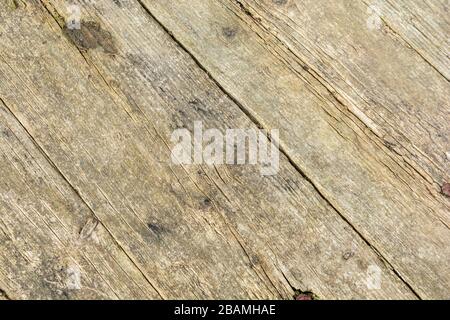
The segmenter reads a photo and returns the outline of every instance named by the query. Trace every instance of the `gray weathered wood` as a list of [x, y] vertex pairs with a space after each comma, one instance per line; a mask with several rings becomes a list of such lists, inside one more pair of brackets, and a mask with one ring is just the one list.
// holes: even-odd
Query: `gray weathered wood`
[[[401, 276], [424, 298], [448, 297], [450, 289], [449, 256], [450, 219], [448, 198], [438, 192], [448, 166], [448, 159], [444, 159], [448, 141], [444, 133], [448, 131], [448, 82], [413, 50], [407, 49], [391, 34], [369, 35], [361, 11], [365, 8], [355, 2], [279, 1], [279, 11], [284, 12], [290, 5], [295, 8], [291, 18], [284, 14], [289, 23], [277, 25], [257, 11], [243, 4], [251, 3], [253, 7], [276, 6], [268, 1], [255, 2], [217, 1], [142, 1], [150, 13], [173, 34], [220, 84], [263, 127], [281, 129], [281, 145], [296, 165], [345, 218], [390, 262]], [[373, 43], [369, 49], [379, 55], [379, 60], [372, 64], [368, 60], [366, 70], [358, 70], [357, 78], [368, 79], [362, 86], [367, 90], [389, 91], [394, 84], [401, 89], [398, 94], [406, 102], [402, 104], [368, 105], [342, 102], [358, 94], [359, 83], [346, 87], [345, 95], [327, 85], [333, 81], [345, 82], [339, 73], [328, 73], [325, 84], [319, 80], [315, 69], [327, 64], [346, 64], [345, 56], [353, 54], [354, 59], [359, 56], [350, 52], [352, 37]], [[395, 149], [396, 145], [406, 148], [401, 138], [387, 134], [394, 128], [416, 140], [407, 148], [418, 149], [409, 155]], [[290, 49], [286, 38], [305, 33], [305, 29], [317, 37], [294, 43], [305, 47], [304, 51]], [[319, 58], [318, 66], [305, 64], [296, 54], [301, 54]], [[407, 121], [419, 123], [420, 127], [411, 134]], [[381, 79], [377, 67], [392, 72]], [[309, 14], [316, 15], [314, 20], [294, 20]], [[396, 95], [387, 96], [380, 93], [384, 104]], [[391, 124], [377, 124], [382, 121], [388, 123], [398, 116], [402, 118]], [[409, 71], [412, 66], [418, 70], [422, 78]], [[385, 88], [377, 87], [377, 81], [385, 84]], [[390, 113], [385, 112], [385, 107], [391, 107]], [[325, 43], [317, 48], [313, 43]], [[349, 73], [344, 79], [354, 76]], [[311, 53], [308, 48], [317, 50]], [[405, 60], [399, 61], [397, 55]]]
[[[262, 178], [257, 167], [225, 166], [195, 166], [181, 167], [170, 163], [170, 150], [167, 140], [174, 129], [181, 125], [189, 127], [194, 120], [203, 120], [206, 126], [218, 128], [257, 128], [248, 117], [135, 1], [102, 1], [84, 6], [85, 27], [100, 37], [88, 43], [61, 28], [36, 0], [10, 12], [2, 11], [0, 30], [4, 46], [0, 52], [0, 96], [62, 175], [73, 187], [134, 263], [163, 298], [291, 298], [294, 289], [312, 290], [322, 298], [414, 298], [414, 294], [383, 259], [353, 229], [299, 172], [283, 156], [279, 175]], [[44, 1], [49, 11], [60, 24], [64, 19], [65, 3], [61, 1]], [[372, 290], [367, 285], [370, 266], [378, 266], [382, 273], [381, 289]]]
[[118, 244], [114, 240], [104, 226], [97, 221], [91, 211], [70, 186], [54, 169], [28, 135], [2, 102], [0, 102], [0, 155], [2, 163], [0, 167], [0, 285], [1, 293], [0, 298], [19, 299], [29, 298], [36, 299], [127, 299], [134, 298], [147, 299], [160, 297]]
[[433, 189], [439, 191], [442, 183], [450, 178], [448, 153], [450, 149], [448, 137], [450, 116], [448, 72], [450, 68], [450, 62], [447, 56], [450, 48], [450, 43], [447, 38], [450, 31], [449, 19], [440, 13], [448, 6], [435, 4], [430, 7], [420, 0], [398, 1], [391, 5], [388, 1], [376, 1], [364, 3], [360, 1], [291, 1], [287, 2], [261, 1], [225, 1], [221, 2], [245, 18], [249, 13], [261, 28], [255, 31], [266, 37], [272, 36], [294, 55], [287, 56], [308, 67], [309, 71], [355, 116], [383, 142], [399, 156], [397, 161], [406, 164], [423, 176]]

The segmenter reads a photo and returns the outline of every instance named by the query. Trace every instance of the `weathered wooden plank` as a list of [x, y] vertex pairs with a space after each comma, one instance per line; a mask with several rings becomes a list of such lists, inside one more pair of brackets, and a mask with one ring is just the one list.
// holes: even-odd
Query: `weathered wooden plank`
[[396, 33], [412, 48], [420, 55], [434, 68], [448, 80], [450, 79], [449, 57], [450, 47], [450, 40], [448, 36], [450, 31], [449, 4], [448, 0], [401, 0], [397, 1], [379, 0], [371, 1], [363, 0], [368, 7], [366, 11], [371, 15], [370, 21], [375, 22], [372, 26], [376, 29], [381, 29], [385, 24], [389, 27]]
[[[258, 166], [211, 166], [201, 165], [181, 167], [170, 162], [170, 149], [165, 141], [179, 125], [191, 128], [193, 120], [202, 120], [208, 128], [257, 128], [248, 118], [146, 12], [134, 1], [101, 1], [83, 5], [84, 26], [91, 34], [104, 35], [87, 44], [74, 34], [65, 35], [36, 2], [2, 16], [6, 22], [0, 26], [4, 46], [0, 54], [0, 96], [86, 203], [164, 298], [246, 298], [291, 297], [294, 287], [303, 290], [312, 290], [322, 298], [413, 298], [413, 293], [383, 261], [292, 166], [286, 158], [280, 159], [280, 174], [270, 177], [261, 177]], [[65, 15], [65, 3], [60, 1], [45, 2], [58, 21], [58, 14]], [[370, 288], [370, 273], [375, 267], [381, 274], [380, 288]]]
[[0, 101], [0, 157], [2, 162], [0, 172], [0, 297], [12, 299], [137, 299], [159, 298], [157, 293], [106, 230], [94, 217], [92, 213], [63, 178], [59, 175], [34, 144], [26, 132]]
[[[394, 148], [378, 125], [359, 109], [340, 103], [341, 97], [325, 87], [308, 65], [302, 65], [297, 56], [269, 32], [261, 19], [232, 1], [148, 1], [141, 1], [153, 16], [161, 22], [196, 58], [231, 96], [235, 98], [254, 119], [266, 128], [281, 128], [281, 144], [294, 163], [314, 184], [329, 201], [395, 268], [400, 275], [424, 298], [448, 298], [450, 290], [449, 258], [450, 252], [449, 205], [444, 196], [432, 191], [425, 183], [418, 167], [410, 168], [414, 164], [405, 165], [401, 159], [408, 162], [408, 156], [398, 156], [388, 148]], [[403, 98], [416, 107], [419, 100], [426, 107], [424, 112], [411, 107], [411, 111], [418, 113], [416, 120], [422, 125], [414, 135], [435, 140], [422, 146], [436, 157], [427, 162], [427, 166], [436, 168], [442, 178], [446, 140], [439, 128], [432, 129], [430, 124], [436, 123], [444, 128], [448, 125], [446, 108], [437, 108], [438, 103], [447, 107], [448, 83], [419, 56], [415, 56], [395, 47], [394, 39], [387, 43], [387, 36], [378, 36], [376, 49], [386, 46], [415, 66], [424, 77], [416, 81], [417, 88], [406, 87]], [[324, 8], [337, 7], [319, 19], [325, 26], [330, 15], [329, 29], [338, 30], [360, 23], [360, 15], [338, 22], [332, 12], [343, 14], [358, 5], [351, 1], [343, 3], [330, 2], [319, 8], [315, 2], [278, 1], [274, 3], [298, 5], [304, 10], [297, 10], [304, 16], [311, 12], [328, 12]], [[393, 67], [394, 72], [379, 80], [383, 83], [392, 83], [393, 74], [399, 74], [410, 66], [400, 62]], [[346, 61], [333, 61], [340, 56], [332, 55], [321, 59], [321, 63], [343, 63]], [[329, 31], [321, 40], [317, 34], [317, 42], [334, 38]], [[328, 76], [327, 81], [341, 78], [337, 72]], [[341, 32], [343, 44], [348, 43], [350, 37]], [[385, 113], [384, 121], [395, 119], [395, 115]], [[422, 89], [426, 84], [434, 90], [426, 92]], [[369, 70], [381, 65], [367, 63]], [[373, 114], [384, 112], [378, 109], [370, 109]], [[421, 129], [429, 125], [430, 135]], [[397, 120], [397, 128], [407, 128]], [[307, 20], [301, 20], [297, 24], [308, 25]], [[346, 91], [346, 99], [353, 89]], [[405, 108], [396, 110], [405, 114]], [[301, 32], [299, 27], [293, 34]], [[366, 36], [363, 31], [358, 37]], [[389, 57], [382, 55], [384, 61]]]
[[359, 1], [270, 1], [235, 1], [221, 0], [223, 4], [242, 16], [252, 15], [263, 28], [254, 30], [266, 38], [270, 33], [292, 52], [300, 64], [305, 64], [327, 89], [337, 96], [353, 114], [398, 154], [400, 163], [406, 162], [421, 173], [431, 187], [439, 191], [443, 183], [450, 179], [449, 162], [450, 143], [448, 139], [450, 128], [450, 86], [449, 82], [450, 62], [448, 56], [450, 45], [448, 38], [450, 27], [447, 16], [440, 13], [449, 6], [436, 2], [430, 8], [425, 1], [375, 1], [366, 3]]
[[203, 215], [209, 206], [200, 206], [205, 196], [199, 191], [191, 192], [192, 201], [189, 206], [181, 207], [182, 197], [176, 197], [177, 190], [183, 190], [174, 173], [159, 158], [166, 147], [157, 137], [157, 132], [149, 130], [150, 121], [144, 126], [133, 120], [125, 106], [111, 94], [111, 90], [86, 62], [75, 47], [71, 45], [53, 19], [37, 1], [31, 1], [24, 7], [17, 8], [12, 12], [2, 12], [1, 34], [3, 43], [0, 66], [1, 84], [0, 95], [74, 188], [106, 227], [163, 298], [227, 297], [232, 298], [275, 298], [280, 296], [267, 278], [262, 277], [250, 266], [246, 254], [237, 242], [228, 243], [229, 233], [219, 234], [215, 227], [204, 222]]

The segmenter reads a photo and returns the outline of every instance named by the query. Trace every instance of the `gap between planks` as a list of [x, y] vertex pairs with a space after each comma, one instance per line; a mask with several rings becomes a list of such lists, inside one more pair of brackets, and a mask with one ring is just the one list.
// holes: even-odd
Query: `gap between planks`
[[[79, 199], [89, 210], [98, 223], [103, 226], [108, 233], [121, 251], [123, 251], [126, 256], [133, 265], [135, 266], [150, 285], [162, 299], [166, 299], [162, 293], [158, 290], [145, 273], [137, 264], [114, 236], [113, 234], [101, 220], [97, 216], [94, 211], [91, 207], [85, 200], [77, 189], [69, 181], [64, 175], [61, 171], [51, 159], [50, 157], [37, 142], [28, 130], [23, 124], [16, 116], [2, 98], [0, 96], [0, 101], [5, 107], [25, 132], [37, 149], [47, 161], [54, 169], [57, 173], [67, 184], [76, 195]], [[6, 299], [9, 296], [5, 293]], [[5, 291], [0, 290], [0, 294]]]
[[[278, 146], [280, 151], [287, 159], [289, 163], [314, 189], [319, 195], [337, 214], [371, 249], [376, 255], [380, 257], [388, 267], [408, 288], [417, 298], [421, 299], [420, 295], [413, 289], [411, 285], [407, 282], [384, 256], [380, 252], [376, 247], [372, 245], [342, 213], [331, 202], [323, 193], [320, 189], [293, 160], [283, 146], [279, 141], [274, 141], [268, 133], [267, 138]], [[174, 35], [146, 6], [141, 0], [135, 0], [145, 11], [170, 37], [181, 49], [183, 49], [196, 64], [213, 82], [225, 95], [229, 97], [250, 120], [260, 129], [266, 129], [262, 123], [229, 92], [216, 80], [208, 70], [186, 46], [180, 41]], [[50, 10], [48, 3], [40, 0], [45, 9], [62, 29], [61, 21], [64, 21], [55, 8], [52, 8], [54, 13]], [[104, 82], [109, 86], [103, 75], [96, 67], [94, 62], [90, 63], [81, 50], [77, 47], [78, 51], [88, 65], [96, 69], [96, 73], [98, 73]], [[93, 212], [92, 210], [76, 189], [72, 185], [51, 160], [49, 160], [58, 172], [77, 194], [81, 199], [89, 208]], [[142, 270], [137, 265], [121, 245], [117, 243], [133, 263], [139, 269], [146, 279], [163, 299], [161, 294], [154, 286]], [[111, 232], [107, 229], [111, 236]], [[118, 241], [113, 237], [116, 242]], [[237, 0], [236, 2], [240, 4]]]

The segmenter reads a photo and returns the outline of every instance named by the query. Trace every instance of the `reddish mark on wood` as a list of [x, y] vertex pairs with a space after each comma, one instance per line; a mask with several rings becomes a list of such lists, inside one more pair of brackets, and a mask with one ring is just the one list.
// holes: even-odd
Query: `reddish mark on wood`
[[314, 293], [308, 291], [304, 292], [302, 292], [296, 291], [296, 293], [294, 297], [295, 300], [300, 300], [304, 301], [315, 300], [315, 296]]
[[450, 197], [450, 183], [446, 183], [448, 182], [444, 183], [441, 189], [443, 194], [447, 196], [448, 197]]

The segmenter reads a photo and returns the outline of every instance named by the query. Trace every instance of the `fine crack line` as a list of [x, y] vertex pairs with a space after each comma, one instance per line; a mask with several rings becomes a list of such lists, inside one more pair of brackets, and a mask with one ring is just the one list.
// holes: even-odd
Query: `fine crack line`
[[[408, 288], [418, 299], [422, 299], [420, 296], [404, 278], [399, 273], [386, 258], [382, 255], [378, 249], [374, 247], [338, 209], [330, 201], [323, 193], [317, 185], [306, 174], [304, 170], [299, 167], [289, 155], [279, 141], [273, 141], [269, 133], [267, 135], [268, 140], [272, 142], [279, 147], [280, 152], [286, 157], [288, 161], [293, 167], [305, 180], [309, 182], [314, 189], [320, 196], [354, 231], [375, 253], [377, 255], [391, 268], [393, 272]], [[175, 37], [175, 35], [153, 14], [141, 0], [136, 0], [143, 8], [150, 17], [154, 19], [165, 32], [170, 36], [172, 40], [180, 46], [206, 74], [218, 87], [221, 91], [229, 97], [240, 109], [259, 129], [264, 130], [264, 127], [258, 119], [247, 109], [229, 92], [219, 83], [193, 53], [191, 53], [185, 45]]]
[[[419, 55], [422, 59], [438, 73], [448, 82], [450, 82], [450, 78], [449, 80], [446, 75], [445, 75], [430, 61], [421, 53], [419, 51], [415, 46], [405, 39], [405, 37], [395, 30], [391, 25], [387, 23], [386, 19], [380, 16], [379, 17], [389, 30], [396, 36], [406, 43], [406, 45]], [[370, 5], [363, 0], [361, 0], [363, 4], [369, 7]], [[414, 26], [414, 28], [423, 34], [421, 30]]]
[[[51, 159], [47, 154], [35, 140], [34, 138], [28, 131], [6, 104], [5, 104], [1, 98], [0, 99], [5, 105], [9, 111], [14, 117], [25, 131], [26, 131], [30, 138], [47, 160], [57, 172], [65, 181], [80, 199], [87, 207], [91, 212], [95, 218], [105, 229], [112, 238], [117, 245], [124, 253], [130, 261], [137, 269], [150, 285], [164, 301], [164, 296], [156, 287], [141, 268], [114, 236], [113, 234], [95, 213], [94, 211], [81, 195], [79, 191], [72, 185], [62, 172]], [[45, 2], [41, 0], [40, 1], [42, 5], [48, 13], [55, 21], [58, 26], [62, 29], [63, 28], [60, 24], [58, 20], [61, 16], [57, 17], [50, 11]], [[88, 65], [92, 67], [86, 58], [81, 51], [77, 48], [78, 51]], [[55, 10], [55, 14], [59, 14], [55, 8], [52, 8]]]
[[[250, 10], [239, 0], [234, 0], [241, 10], [248, 16], [266, 32], [276, 39], [283, 48], [303, 65], [306, 67], [302, 68], [321, 85], [333, 99], [333, 101], [330, 100], [326, 102], [334, 105], [335, 102], [341, 106], [358, 119], [361, 124], [372, 132], [380, 141], [384, 145], [386, 145], [385, 135], [380, 133], [377, 129], [361, 117], [353, 108], [358, 109], [357, 105], [353, 102], [347, 99], [342, 99], [340, 96], [339, 90], [336, 90], [331, 83], [320, 74], [310, 65], [305, 61], [289, 46], [276, 35], [268, 29], [261, 23], [261, 19], [254, 16]], [[435, 184], [439, 186], [441, 184], [431, 176], [428, 177], [420, 171], [421, 167], [415, 162], [411, 163], [407, 162], [405, 163], [421, 178], [431, 185]], [[384, 152], [397, 163], [398, 161], [403, 159], [403, 155], [393, 148], [387, 148], [401, 158], [399, 159], [394, 159], [390, 153]], [[407, 145], [401, 144], [401, 147], [407, 151], [412, 156], [414, 155]], [[288, 66], [294, 73], [298, 75], [298, 71], [294, 68], [288, 65]], [[319, 92], [311, 91], [320, 98], [324, 99]], [[376, 143], [378, 143], [371, 137], [367, 137]], [[350, 118], [346, 115], [352, 122], [356, 124], [354, 120]], [[232, 12], [239, 17], [232, 9], [228, 9]], [[363, 102], [368, 103], [364, 98]], [[261, 37], [258, 33], [254, 33], [260, 37]], [[396, 31], [390, 30], [394, 33]], [[404, 39], [403, 41], [408, 44]], [[413, 144], [410, 141], [409, 144]]]
[[[95, 218], [105, 229], [119, 248], [123, 252], [151, 286], [164, 301], [165, 298], [160, 292], [153, 284], [147, 276], [143, 271], [130, 256], [128, 253], [118, 241], [111, 232], [103, 223], [97, 216], [93, 210], [81, 195], [79, 191], [72, 185], [62, 172], [51, 159], [49, 156], [38, 143], [28, 130], [23, 124], [17, 117], [10, 108], [0, 96], [0, 101], [5, 107], [20, 126], [25, 132], [37, 149], [43, 156], [53, 168], [68, 185], [81, 201], [89, 210]], [[9, 297], [6, 295], [7, 299]]]
[[390, 31], [395, 35], [402, 40], [418, 55], [433, 69], [440, 75], [448, 82], [450, 82], [450, 80], [431, 62], [420, 52], [416, 49], [414, 45], [413, 45], [409, 42], [387, 22], [383, 17], [380, 17], [380, 18]]
[[[87, 64], [92, 67], [96, 70], [98, 74], [112, 91], [117, 94], [117, 92], [111, 87], [97, 67], [95, 63], [90, 63], [84, 54], [83, 51], [77, 48], [79, 52], [82, 56]], [[63, 28], [59, 22], [57, 18], [62, 19], [57, 10], [54, 7], [54, 14], [59, 15], [56, 18], [49, 9], [44, 5], [48, 12], [56, 21], [61, 28]], [[119, 247], [124, 251], [127, 256], [135, 265], [143, 275], [147, 278], [145, 274], [140, 269], [134, 261], [128, 254], [119, 244], [116, 239], [114, 239]], [[281, 298], [282, 296], [280, 292], [279, 292], [277, 287], [273, 284], [270, 278], [266, 275], [270, 282]], [[237, 239], [238, 242], [245, 254], [250, 259], [248, 254], [241, 242]], [[96, 217], [97, 221], [104, 226], [107, 231], [112, 235], [103, 223]], [[147, 279], [152, 286], [158, 293], [162, 298], [162, 294], [153, 286], [151, 282]], [[71, 186], [80, 198], [82, 196]], [[258, 273], [255, 274], [259, 277]], [[232, 230], [230, 231], [234, 234]]]

